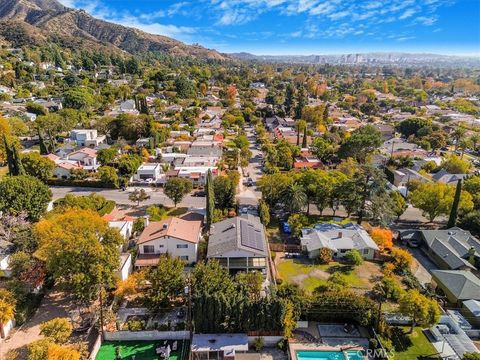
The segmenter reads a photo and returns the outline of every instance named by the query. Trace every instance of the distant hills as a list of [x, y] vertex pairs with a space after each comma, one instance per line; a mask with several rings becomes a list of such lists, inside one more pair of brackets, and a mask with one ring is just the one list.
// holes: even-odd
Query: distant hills
[[245, 52], [229, 54], [234, 58], [242, 60], [275, 62], [282, 63], [309, 64], [362, 65], [397, 65], [422, 66], [426, 65], [437, 66], [480, 66], [480, 57], [451, 56], [434, 54], [390, 53], [361, 53], [349, 54], [327, 55], [255, 55]]
[[172, 55], [183, 56], [191, 56], [204, 59], [227, 60], [227, 56], [216, 51], [193, 45], [187, 45], [174, 39], [164, 36], [151, 34], [135, 29], [94, 18], [83, 10], [78, 10], [65, 7], [56, 0], [0, 0], [0, 38], [0, 42], [8, 42], [13, 46], [20, 46], [30, 44], [35, 44], [39, 45], [53, 39], [69, 47], [90, 49], [95, 48], [102, 48], [117, 49], [131, 53], [154, 51], [163, 51]]

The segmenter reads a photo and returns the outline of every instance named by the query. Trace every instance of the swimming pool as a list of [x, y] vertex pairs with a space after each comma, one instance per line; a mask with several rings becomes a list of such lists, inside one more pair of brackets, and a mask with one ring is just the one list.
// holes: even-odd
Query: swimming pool
[[364, 356], [363, 356], [361, 351], [350, 351], [352, 350], [344, 352], [338, 351], [296, 351], [297, 360], [364, 360]]

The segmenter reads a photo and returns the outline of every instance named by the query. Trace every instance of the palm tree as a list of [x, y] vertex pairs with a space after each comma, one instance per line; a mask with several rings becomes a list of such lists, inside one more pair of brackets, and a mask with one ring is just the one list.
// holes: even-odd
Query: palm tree
[[5, 338], [5, 332], [4, 327], [7, 322], [14, 318], [15, 310], [15, 300], [13, 296], [9, 291], [4, 289], [0, 289], [0, 338]]
[[476, 134], [473, 134], [470, 139], [472, 143], [473, 150], [475, 151], [477, 150], [477, 146], [480, 142], [480, 135]]
[[304, 189], [300, 184], [293, 183], [287, 187], [283, 193], [282, 198], [283, 203], [285, 207], [289, 213], [297, 213], [301, 211], [305, 207], [307, 203], [307, 196]]
[[457, 151], [461, 139], [462, 139], [466, 132], [466, 130], [462, 128], [456, 128], [453, 133], [453, 137], [455, 141], [455, 151]]

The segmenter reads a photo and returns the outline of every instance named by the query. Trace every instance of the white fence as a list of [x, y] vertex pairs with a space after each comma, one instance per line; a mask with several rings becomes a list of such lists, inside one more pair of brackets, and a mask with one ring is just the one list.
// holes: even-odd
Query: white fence
[[163, 331], [151, 330], [149, 331], [127, 331], [105, 332], [104, 337], [105, 341], [141, 341], [164, 340], [185, 340], [190, 338], [189, 331], [186, 330], [182, 331]]

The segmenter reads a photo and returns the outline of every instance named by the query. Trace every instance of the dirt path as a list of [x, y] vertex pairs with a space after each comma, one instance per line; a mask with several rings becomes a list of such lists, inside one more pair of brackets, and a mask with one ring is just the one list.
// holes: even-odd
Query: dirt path
[[55, 290], [45, 295], [39, 308], [31, 319], [21, 327], [16, 329], [11, 333], [9, 338], [4, 342], [0, 342], [0, 360], [3, 360], [5, 355], [9, 350], [14, 349], [23, 352], [26, 350], [26, 345], [43, 337], [40, 333], [40, 324], [57, 317], [68, 317], [68, 312], [73, 309], [72, 307], [73, 301], [62, 292], [56, 291]]

